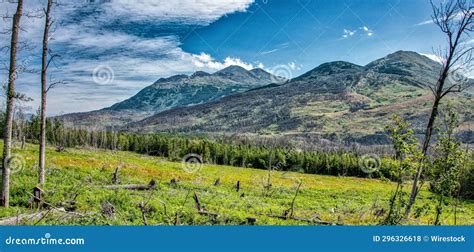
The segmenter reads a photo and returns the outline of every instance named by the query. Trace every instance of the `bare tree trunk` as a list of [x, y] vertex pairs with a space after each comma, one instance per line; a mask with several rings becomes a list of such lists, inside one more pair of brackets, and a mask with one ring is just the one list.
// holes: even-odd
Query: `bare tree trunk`
[[435, 87], [430, 87], [434, 96], [434, 100], [429, 119], [425, 132], [425, 136], [423, 142], [421, 163], [415, 174], [409, 201], [405, 211], [405, 217], [408, 217], [421, 186], [418, 185], [423, 171], [423, 166], [427, 158], [435, 121], [438, 113], [438, 107], [443, 97], [448, 94], [454, 92], [461, 92], [463, 85], [462, 83], [446, 83], [449, 74], [452, 74], [452, 69], [457, 69], [456, 65], [461, 63], [466, 66], [470, 66], [474, 60], [472, 53], [474, 48], [465, 43], [465, 38], [469, 38], [473, 30], [473, 22], [474, 8], [471, 3], [464, 0], [451, 1], [443, 2], [437, 7], [432, 0], [431, 4], [433, 9], [433, 21], [447, 37], [449, 44], [446, 51], [446, 55], [441, 55], [445, 60]]
[[[435, 120], [438, 113], [438, 108], [440, 100], [439, 98], [435, 97], [427, 127], [425, 131], [425, 135], [423, 143], [423, 147], [422, 151], [423, 155], [423, 160], [420, 162], [423, 162], [427, 155], [432, 134]], [[405, 215], [407, 218], [411, 210], [411, 208], [415, 201], [417, 196], [420, 189], [418, 186], [421, 175], [423, 171], [423, 164], [421, 164], [417, 170], [414, 179], [411, 191], [409, 202], [405, 211]]]
[[450, 47], [449, 53], [438, 80], [435, 87], [433, 106], [431, 108], [431, 112], [425, 132], [425, 136], [423, 140], [423, 148], [422, 150], [423, 156], [421, 161], [422, 163], [416, 172], [411, 190], [410, 197], [407, 207], [405, 211], [405, 218], [410, 214], [411, 208], [415, 202], [417, 196], [420, 189], [418, 185], [421, 175], [423, 171], [423, 163], [427, 157], [434, 126], [435, 121], [438, 114], [438, 108], [442, 98], [445, 91], [444, 85], [448, 76], [450, 69], [451, 61], [453, 60], [454, 54], [456, 50], [456, 46], [452, 46], [454, 47]]
[[12, 32], [10, 52], [10, 58], [9, 75], [6, 100], [7, 106], [5, 123], [4, 134], [3, 162], [2, 179], [2, 186], [0, 202], [2, 206], [9, 207], [10, 178], [9, 161], [11, 151], [12, 137], [13, 115], [15, 92], [16, 66], [16, 58], [18, 41], [18, 37], [20, 30], [20, 22], [23, 10], [23, 0], [18, 0], [16, 12], [13, 17], [12, 28]]
[[39, 160], [39, 174], [38, 181], [41, 185], [45, 185], [45, 160], [46, 138], [46, 110], [47, 88], [47, 79], [48, 57], [48, 49], [49, 31], [51, 24], [51, 16], [52, 0], [48, 0], [45, 19], [45, 23], [43, 39], [42, 61], [41, 82], [41, 100], [40, 123]]
[[408, 216], [415, 201], [417, 196], [420, 189], [418, 185], [421, 175], [423, 171], [423, 164], [427, 157], [430, 143], [434, 127], [435, 120], [438, 114], [438, 108], [441, 100], [443, 96], [444, 86], [447, 77], [449, 73], [451, 61], [454, 53], [455, 48], [452, 48], [450, 52], [449, 56], [442, 70], [439, 78], [436, 85], [436, 92], [434, 95], [434, 99], [428, 123], [426, 128], [423, 142], [422, 151], [423, 156], [421, 162], [422, 162], [416, 172], [413, 183], [409, 201], [406, 208], [405, 213], [405, 217], [409, 217]]

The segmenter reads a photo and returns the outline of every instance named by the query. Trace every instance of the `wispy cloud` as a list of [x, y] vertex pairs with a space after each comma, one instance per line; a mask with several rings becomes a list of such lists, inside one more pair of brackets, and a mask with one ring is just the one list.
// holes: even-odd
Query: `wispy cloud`
[[[465, 13], [463, 12], [459, 12], [453, 15], [451, 19], [454, 21], [459, 20], [465, 15], [466, 15], [467, 11]], [[429, 19], [422, 21], [414, 25], [416, 26], [420, 26], [425, 25], [434, 24], [434, 23], [433, 19]], [[473, 13], [474, 11], [471, 10], [469, 13]]]
[[108, 16], [113, 16], [116, 18], [126, 17], [133, 20], [140, 20], [164, 22], [174, 22], [178, 21], [182, 23], [199, 24], [204, 25], [208, 24], [225, 15], [240, 11], [245, 11], [253, 2], [253, 0], [222, 0], [218, 1], [212, 0], [179, 0], [167, 1], [145, 0], [115, 0], [103, 5]]
[[273, 53], [284, 49], [288, 47], [290, 43], [286, 42], [286, 43], [279, 44], [278, 46], [272, 49], [265, 51], [260, 52], [260, 55], [265, 55]]
[[443, 63], [443, 58], [437, 55], [429, 53], [421, 53], [419, 54], [429, 58], [430, 59], [439, 63]]
[[[223, 62], [219, 62], [214, 59], [211, 55], [204, 53], [202, 53], [198, 55], [192, 55], [192, 62], [197, 68], [204, 69], [218, 70], [230, 66], [235, 65], [240, 66], [248, 70], [255, 68], [253, 64], [244, 62], [240, 59], [239, 58], [227, 57]], [[259, 67], [263, 67], [263, 64], [259, 64]]]
[[366, 26], [363, 26], [361, 29], [365, 32], [367, 36], [371, 37], [374, 33], [373, 31]]
[[[61, 6], [56, 9], [53, 16], [57, 25], [51, 39], [51, 50], [61, 55], [56, 67], [51, 67], [50, 72], [54, 78], [64, 80], [67, 84], [51, 91], [48, 109], [50, 115], [65, 112], [87, 111], [109, 106], [136, 93], [142, 88], [154, 82], [157, 78], [182, 73], [190, 73], [197, 70], [215, 71], [233, 64], [249, 69], [255, 66], [238, 58], [228, 57], [220, 61], [205, 53], [195, 54], [184, 51], [181, 47], [180, 32], [208, 25], [223, 16], [236, 12], [243, 12], [252, 4], [254, 0], [224, 0], [220, 1], [206, 0], [184, 0], [166, 1], [140, 0], [134, 1], [126, 0], [73, 1], [63, 0]], [[32, 19], [24, 18], [21, 23], [25, 31], [21, 35], [22, 42], [28, 40], [35, 50], [22, 52], [20, 58], [30, 55], [40, 55], [43, 19]], [[35, 110], [38, 105], [39, 95], [38, 74], [25, 73], [20, 75], [18, 82], [19, 91], [25, 93], [36, 100], [29, 105]], [[92, 75], [94, 69], [102, 65], [113, 68], [114, 79], [106, 85], [101, 85], [94, 82]], [[42, 1], [28, 1], [25, 10], [42, 9]], [[0, 9], [13, 13], [15, 5], [5, 2], [0, 2]], [[39, 69], [39, 57], [35, 57], [30, 68]], [[9, 41], [7, 35], [1, 35], [0, 47]], [[0, 21], [0, 29], [7, 29], [12, 24]], [[7, 62], [7, 54], [0, 54], [0, 61]], [[1, 77], [5, 76], [3, 71]]]
[[424, 21], [423, 21], [419, 23], [418, 23], [414, 26], [420, 26], [424, 25], [433, 24], [433, 20], [426, 20]]
[[276, 49], [273, 49], [265, 51], [260, 52], [261, 56], [262, 55], [270, 54], [276, 52], [280, 50], [279, 48], [274, 48]]
[[364, 35], [362, 34], [364, 34], [369, 37], [373, 36], [374, 33], [375, 32], [366, 26], [364, 26], [354, 30], [348, 29], [343, 29], [343, 33], [342, 38], [349, 38], [354, 36], [358, 34]]
[[351, 37], [355, 35], [356, 33], [355, 29], [354, 31], [348, 29], [344, 29], [343, 32], [343, 33], [342, 37], [345, 38]]

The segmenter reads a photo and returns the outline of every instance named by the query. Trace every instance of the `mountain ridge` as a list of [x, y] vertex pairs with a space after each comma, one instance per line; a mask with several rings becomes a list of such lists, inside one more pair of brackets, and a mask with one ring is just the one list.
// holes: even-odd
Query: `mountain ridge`
[[239, 66], [230, 66], [212, 74], [201, 71], [188, 75], [181, 74], [159, 79], [152, 84], [142, 89], [135, 95], [123, 101], [116, 103], [111, 106], [98, 110], [80, 113], [73, 113], [59, 116], [60, 119], [76, 126], [91, 126], [118, 127], [130, 122], [140, 120], [159, 112], [177, 107], [185, 107], [208, 102], [236, 93], [242, 92], [270, 84], [277, 78], [262, 69], [253, 69], [249, 71]]
[[[146, 132], [215, 133], [285, 134], [296, 135], [317, 133], [331, 139], [350, 140], [373, 143], [387, 143], [388, 139], [383, 128], [389, 124], [392, 114], [399, 114], [407, 118], [418, 130], [422, 128], [429, 110], [431, 95], [427, 85], [436, 81], [441, 65], [415, 52], [399, 51], [363, 66], [341, 61], [325, 63], [281, 85], [268, 85], [245, 92], [228, 96], [212, 102], [184, 108], [177, 108], [161, 112], [138, 122], [131, 123], [123, 128], [124, 130]], [[455, 103], [462, 104], [473, 99], [464, 93]], [[468, 129], [474, 125], [471, 117], [461, 126]], [[471, 104], [462, 108], [466, 112], [473, 108]], [[466, 134], [471, 135], [468, 141], [474, 141], [469, 129]]]
[[[237, 66], [232, 66], [212, 74], [200, 72], [190, 75], [180, 75], [162, 78], [150, 86], [140, 91], [137, 95], [115, 105], [116, 107], [107, 112], [104, 119], [121, 123], [121, 130], [144, 133], [155, 132], [204, 133], [208, 134], [231, 133], [254, 134], [260, 135], [275, 134], [306, 136], [316, 134], [330, 140], [357, 141], [370, 144], [378, 143], [385, 144], [388, 140], [383, 128], [390, 123], [390, 119], [393, 114], [399, 114], [406, 118], [419, 130], [423, 128], [430, 104], [431, 95], [427, 85], [436, 82], [441, 65], [425, 56], [409, 51], [397, 51], [363, 66], [343, 61], [336, 61], [324, 63], [297, 77], [282, 83], [272, 82], [276, 77], [260, 69], [247, 70]], [[209, 99], [177, 106], [160, 107], [152, 116], [147, 111], [151, 109], [140, 105], [140, 100], [133, 106], [119, 107], [138, 98], [152, 99], [139, 93], [149, 89], [172, 88], [191, 86], [207, 87], [204, 83], [189, 81], [194, 79], [203, 80], [216, 77], [225, 79], [230, 83], [239, 83], [247, 89]], [[466, 142], [474, 142], [473, 126], [474, 118], [468, 116], [461, 126]], [[454, 103], [461, 106], [464, 113], [474, 109], [472, 94], [464, 93]], [[200, 93], [216, 95], [219, 89], [194, 89], [198, 98]], [[252, 83], [256, 78], [267, 80], [267, 84], [258, 85], [253, 87], [244, 83]], [[174, 95], [182, 95], [186, 89], [180, 89], [175, 93], [171, 92], [170, 100], [176, 100]], [[222, 83], [221, 88], [228, 87], [227, 83]], [[128, 107], [140, 108], [127, 111]], [[120, 121], [113, 117], [123, 117]]]

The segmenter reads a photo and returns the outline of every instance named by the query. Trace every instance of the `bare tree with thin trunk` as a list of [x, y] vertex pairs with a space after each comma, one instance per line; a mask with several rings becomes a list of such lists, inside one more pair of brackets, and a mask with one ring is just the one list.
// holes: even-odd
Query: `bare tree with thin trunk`
[[8, 82], [6, 98], [6, 113], [4, 133], [3, 163], [2, 178], [2, 187], [0, 201], [2, 206], [9, 207], [10, 181], [9, 159], [10, 159], [12, 139], [13, 113], [15, 94], [16, 65], [17, 48], [20, 29], [20, 22], [23, 12], [23, 0], [18, 0], [16, 12], [13, 17], [12, 28], [10, 55], [9, 77]]
[[44, 185], [45, 181], [45, 160], [46, 138], [46, 112], [47, 92], [49, 88], [47, 86], [47, 71], [49, 66], [51, 62], [54, 58], [54, 55], [48, 59], [48, 53], [49, 51], [48, 47], [49, 37], [50, 28], [53, 22], [52, 20], [51, 13], [53, 1], [52, 0], [48, 0], [47, 7], [44, 11], [45, 11], [45, 22], [43, 38], [42, 60], [41, 79], [41, 97], [40, 120], [40, 130], [39, 153], [39, 175], [38, 180], [39, 184]]
[[[437, 81], [435, 85], [430, 86], [434, 99], [422, 145], [423, 158], [420, 162], [425, 163], [429, 150], [430, 143], [440, 103], [443, 98], [450, 93], [460, 92], [466, 89], [469, 85], [469, 80], [464, 76], [472, 67], [474, 61], [473, 54], [474, 47], [465, 41], [470, 37], [474, 29], [473, 22], [474, 8], [472, 1], [460, 0], [449, 0], [437, 5], [431, 1], [433, 12], [432, 18], [435, 25], [437, 25], [446, 36], [448, 44], [444, 50], [439, 50], [438, 56], [443, 59], [441, 71]], [[420, 165], [415, 174], [409, 201], [404, 216], [408, 217], [422, 184], [420, 182], [424, 165]]]

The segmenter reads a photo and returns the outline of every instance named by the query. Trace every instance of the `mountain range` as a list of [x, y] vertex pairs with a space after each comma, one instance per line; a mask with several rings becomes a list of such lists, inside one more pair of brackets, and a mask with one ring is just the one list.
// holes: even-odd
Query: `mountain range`
[[[363, 66], [341, 61], [325, 63], [298, 77], [280, 84], [275, 83], [278, 78], [260, 69], [248, 70], [235, 66], [229, 67], [213, 74], [198, 72], [190, 76], [181, 75], [159, 80], [129, 99], [102, 110], [85, 113], [65, 115], [60, 118], [78, 125], [98, 124], [108, 126], [113, 125], [127, 131], [142, 132], [217, 133], [227, 133], [268, 135], [275, 134], [299, 137], [316, 137], [331, 140], [353, 141], [369, 144], [383, 144], [389, 141], [383, 127], [389, 124], [393, 114], [399, 114], [411, 122], [420, 134], [426, 121], [432, 101], [431, 92], [427, 86], [436, 82], [440, 68], [440, 64], [415, 52], [399, 51]], [[472, 113], [474, 106], [472, 93], [464, 92], [446, 99], [458, 108], [463, 120], [459, 130], [465, 142], [474, 142], [474, 120]]]
[[158, 80], [153, 84], [143, 89], [131, 98], [115, 104], [110, 107], [95, 111], [80, 113], [67, 114], [60, 117], [63, 120], [74, 124], [74, 126], [101, 127], [105, 126], [118, 128], [130, 122], [135, 122], [160, 112], [174, 108], [181, 107], [187, 107], [217, 100], [223, 97], [242, 92], [267, 85], [281, 79], [259, 68], [253, 69], [249, 71], [239, 66], [230, 66], [212, 74], [201, 71], [196, 72], [191, 75], [177, 75], [166, 78], [162, 78]]

